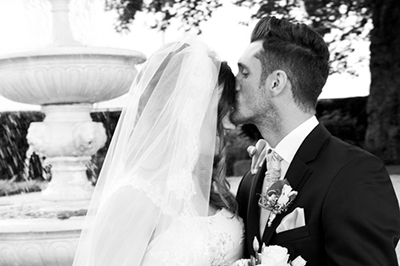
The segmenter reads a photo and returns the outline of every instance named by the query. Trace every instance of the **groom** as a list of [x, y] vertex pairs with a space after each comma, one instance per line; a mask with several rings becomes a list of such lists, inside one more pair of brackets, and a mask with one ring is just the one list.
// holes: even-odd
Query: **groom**
[[320, 94], [328, 76], [329, 68], [329, 52], [327, 46], [321, 36], [304, 24], [295, 24], [272, 17], [265, 17], [260, 20], [253, 31], [250, 44], [241, 57], [238, 64], [236, 105], [230, 119], [236, 124], [252, 123], [257, 127], [267, 142], [267, 146], [280, 157], [280, 179], [286, 179], [294, 190], [299, 193], [286, 212], [276, 215], [269, 226], [267, 221], [271, 214], [258, 206], [258, 200], [266, 183], [264, 176], [267, 169], [265, 162], [255, 176], [249, 172], [244, 176], [238, 189], [239, 214], [244, 220], [246, 231], [245, 255], [254, 255], [253, 244], [254, 236], [261, 244], [286, 246], [292, 260], [300, 254], [307, 262], [307, 266], [398, 265], [395, 250], [400, 234], [400, 216], [398, 202], [390, 178], [383, 164], [379, 159], [365, 151], [350, 145], [332, 136], [315, 117], [315, 108]]

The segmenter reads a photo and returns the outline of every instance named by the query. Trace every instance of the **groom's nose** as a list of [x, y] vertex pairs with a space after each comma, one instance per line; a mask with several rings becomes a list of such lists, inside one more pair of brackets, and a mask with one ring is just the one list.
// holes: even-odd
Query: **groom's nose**
[[241, 79], [240, 81], [239, 75], [236, 75], [235, 80], [236, 78], [236, 82], [234, 83], [236, 83], [235, 87], [236, 91], [239, 91], [240, 89], [241, 83]]

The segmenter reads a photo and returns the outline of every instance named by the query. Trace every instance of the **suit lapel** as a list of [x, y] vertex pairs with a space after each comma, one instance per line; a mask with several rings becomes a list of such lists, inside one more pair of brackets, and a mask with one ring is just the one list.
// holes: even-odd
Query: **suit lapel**
[[255, 236], [260, 240], [259, 227], [259, 209], [258, 202], [260, 193], [261, 195], [263, 181], [266, 169], [266, 163], [264, 162], [261, 168], [255, 176], [252, 183], [249, 203], [248, 204], [248, 211], [247, 216], [248, 218], [246, 230], [247, 237], [247, 241], [249, 253], [254, 255], [253, 247], [252, 246], [253, 240]]
[[[290, 165], [285, 177], [288, 181], [292, 188], [300, 194], [303, 186], [306, 182], [309, 177], [312, 173], [312, 169], [307, 166], [307, 163], [315, 159], [318, 153], [323, 145], [330, 135], [330, 134], [322, 124], [319, 124], [306, 138], [301, 145], [298, 150]], [[294, 206], [292, 205], [287, 211], [286, 213], [278, 214], [275, 218], [270, 227], [266, 227], [262, 239], [263, 243], [268, 244], [274, 234], [277, 227], [285, 215], [293, 210]]]
[[[302, 161], [299, 157], [295, 157], [290, 165], [290, 167], [286, 175], [286, 178], [291, 186], [292, 186], [293, 190], [300, 192], [301, 188], [313, 171], [307, 167]], [[287, 213], [282, 213], [277, 215], [273, 221], [270, 228], [266, 225], [263, 236], [262, 241], [264, 243], [268, 243], [272, 237], [277, 227], [280, 223], [284, 216], [292, 211], [293, 205], [288, 208]]]

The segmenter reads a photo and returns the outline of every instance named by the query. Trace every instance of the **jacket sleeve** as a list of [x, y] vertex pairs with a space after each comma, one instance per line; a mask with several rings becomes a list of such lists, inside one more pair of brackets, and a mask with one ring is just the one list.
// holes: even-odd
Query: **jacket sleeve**
[[328, 257], [328, 266], [386, 265], [398, 265], [395, 249], [400, 235], [400, 215], [398, 202], [389, 176], [382, 162], [374, 156], [363, 154], [350, 162], [341, 169], [331, 184], [323, 206], [321, 216], [325, 234], [325, 247]]
[[[252, 181], [254, 176], [252, 175], [250, 171], [245, 174], [240, 183], [237, 190], [236, 199], [238, 203], [239, 210], [238, 213], [241, 218], [242, 218], [246, 229], [247, 221], [247, 214], [248, 204], [250, 196], [250, 192]], [[247, 242], [248, 240], [246, 236], [245, 239], [244, 252], [243, 256], [244, 258], [248, 258], [250, 257], [249, 252], [247, 248]]]
[[251, 185], [253, 176], [249, 170], [243, 177], [238, 187], [238, 189], [236, 195], [236, 199], [238, 203], [239, 207], [239, 215], [243, 220], [246, 224], [247, 216], [247, 211], [250, 194]]

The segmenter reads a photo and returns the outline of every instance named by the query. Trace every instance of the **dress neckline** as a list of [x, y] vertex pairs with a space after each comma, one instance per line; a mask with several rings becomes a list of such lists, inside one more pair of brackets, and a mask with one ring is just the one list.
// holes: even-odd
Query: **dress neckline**
[[223, 208], [219, 209], [212, 215], [207, 216], [207, 218], [211, 218], [216, 217], [223, 214], [223, 213], [227, 213], [229, 212], [226, 208]]

